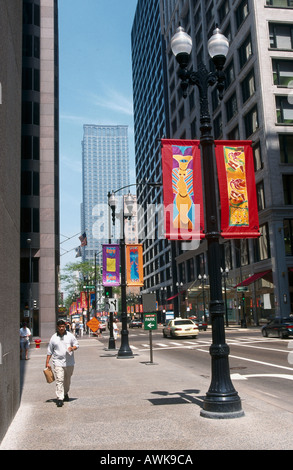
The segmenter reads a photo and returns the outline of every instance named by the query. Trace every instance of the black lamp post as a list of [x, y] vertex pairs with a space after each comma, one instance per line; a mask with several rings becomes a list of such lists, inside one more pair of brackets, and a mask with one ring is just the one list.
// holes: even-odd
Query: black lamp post
[[198, 276], [198, 278], [202, 286], [203, 292], [203, 311], [204, 319], [205, 323], [207, 319], [206, 312], [205, 293], [205, 286], [207, 277], [206, 274], [203, 274], [203, 277], [200, 273]]
[[231, 381], [229, 367], [229, 348], [225, 341], [224, 312], [224, 303], [222, 299], [222, 285], [220, 267], [220, 249], [219, 242], [220, 236], [217, 212], [217, 206], [214, 170], [214, 142], [208, 104], [208, 87], [217, 84], [220, 100], [223, 95], [225, 77], [223, 69], [230, 44], [217, 27], [213, 35], [208, 42], [208, 51], [216, 67], [216, 72], [208, 72], [204, 64], [200, 64], [198, 71], [194, 72], [187, 69], [192, 48], [192, 39], [180, 26], [171, 41], [171, 48], [180, 66], [179, 73], [183, 95], [186, 99], [188, 85], [196, 85], [199, 91], [200, 103], [200, 128], [201, 132], [200, 139], [202, 154], [205, 195], [205, 205], [206, 227], [205, 237], [208, 245], [208, 269], [210, 280], [210, 313], [212, 325], [212, 344], [210, 348], [212, 377], [210, 387], [204, 400], [200, 416], [217, 419], [225, 419], [243, 416], [240, 398]]
[[225, 303], [225, 307], [226, 323], [226, 327], [230, 326], [229, 325], [228, 320], [228, 316], [227, 299], [227, 293], [226, 280], [228, 279], [229, 273], [229, 269], [227, 268], [226, 267], [225, 272], [221, 267], [221, 271], [222, 277], [224, 280], [224, 285]]
[[[129, 192], [125, 199], [125, 204], [128, 211], [127, 215], [124, 211], [124, 202], [122, 208], [122, 236], [120, 237], [121, 265], [121, 303], [122, 313], [121, 318], [122, 322], [121, 339], [121, 343], [120, 348], [117, 355], [118, 358], [132, 358], [134, 357], [131, 349], [129, 345], [128, 337], [127, 318], [126, 286], [126, 265], [125, 242], [125, 236], [124, 219], [131, 218], [132, 214], [133, 202], [134, 204], [133, 198]], [[113, 224], [115, 224], [115, 212], [117, 205], [117, 200], [114, 194], [121, 189], [114, 192], [108, 194], [108, 203], [112, 211]]]

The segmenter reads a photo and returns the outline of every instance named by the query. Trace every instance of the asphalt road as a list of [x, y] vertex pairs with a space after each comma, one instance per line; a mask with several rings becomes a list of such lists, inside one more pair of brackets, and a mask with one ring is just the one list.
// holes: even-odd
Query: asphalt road
[[[259, 329], [241, 329], [234, 328], [226, 330], [226, 341], [230, 348], [229, 364], [232, 381], [237, 391], [237, 383], [241, 382], [241, 389], [245, 388], [245, 392], [265, 402], [286, 410], [293, 412], [292, 390], [293, 384], [293, 339], [263, 338]], [[163, 337], [161, 326], [157, 330], [152, 332], [152, 341], [153, 361], [159, 363], [161, 356], [177, 364], [183, 364], [197, 374], [206, 378], [210, 377], [210, 361], [209, 348], [212, 340], [211, 329], [200, 331], [197, 338], [180, 338], [172, 339]], [[142, 329], [130, 329], [129, 334], [129, 343], [134, 355], [150, 349], [149, 332]], [[107, 345], [108, 339], [108, 334], [103, 334], [103, 340]], [[116, 346], [121, 346], [118, 338]]]

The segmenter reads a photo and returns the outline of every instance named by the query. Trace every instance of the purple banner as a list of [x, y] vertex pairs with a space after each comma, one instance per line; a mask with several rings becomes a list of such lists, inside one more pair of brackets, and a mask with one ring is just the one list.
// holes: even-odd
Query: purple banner
[[118, 244], [111, 244], [109, 245], [103, 245], [103, 275], [102, 282], [104, 286], [120, 286], [120, 248]]

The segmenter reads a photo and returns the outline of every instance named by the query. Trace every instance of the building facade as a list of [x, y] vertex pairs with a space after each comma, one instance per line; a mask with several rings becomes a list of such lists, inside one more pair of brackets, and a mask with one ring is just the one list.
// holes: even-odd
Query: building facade
[[[257, 239], [229, 240], [222, 244], [222, 266], [228, 273], [226, 288], [228, 317], [235, 322], [244, 317], [254, 325], [271, 316], [286, 316], [293, 312], [292, 246], [292, 178], [293, 104], [292, 99], [293, 65], [293, 3], [288, 0], [202, 0], [192, 1], [161, 0], [163, 32], [166, 42], [171, 133], [173, 138], [199, 138], [199, 119], [198, 92], [196, 87], [189, 89], [187, 100], [183, 99], [177, 72], [178, 66], [170, 48], [170, 41], [180, 23], [192, 38], [193, 44], [191, 63], [195, 71], [202, 61], [210, 68], [210, 61], [207, 51], [207, 43], [217, 23], [231, 43], [225, 66], [226, 86], [223, 101], [219, 102], [216, 89], [210, 89], [210, 111], [215, 139], [252, 140], [261, 237]], [[177, 274], [185, 292], [183, 309], [189, 308], [202, 313], [203, 286], [197, 275], [207, 275], [206, 287], [208, 293], [208, 279], [205, 242], [202, 242], [198, 250], [191, 252], [180, 252], [180, 244], [177, 242]], [[237, 292], [235, 286], [244, 281], [247, 288], [245, 293]]]
[[[215, 87], [208, 92], [214, 139], [252, 140], [261, 237], [257, 239], [226, 240], [221, 242], [223, 278], [223, 287], [227, 301], [227, 317], [230, 321], [257, 324], [271, 316], [286, 316], [293, 312], [293, 273], [292, 173], [292, 126], [293, 120], [292, 81], [293, 45], [292, 41], [293, 7], [291, 0], [151, 0], [138, 3], [132, 33], [133, 84], [137, 180], [158, 180], [161, 176], [160, 138], [165, 137], [184, 139], [200, 139], [199, 95], [196, 87], [189, 87], [187, 99], [183, 98], [178, 75], [178, 65], [170, 46], [171, 39], [180, 24], [192, 38], [193, 44], [190, 66], [196, 71], [202, 61], [209, 70], [213, 70], [206, 44], [217, 24], [231, 43], [225, 66], [226, 86], [223, 100], [219, 101]], [[159, 290], [167, 283], [174, 286], [179, 283], [180, 295], [173, 287], [173, 293], [179, 297], [181, 312], [207, 313], [209, 283], [205, 240], [195, 251], [178, 241], [168, 247], [168, 241], [144, 241], [145, 288], [149, 291], [155, 289], [160, 301]], [[138, 194], [138, 201], [161, 201], [161, 196], [152, 189], [142, 188]], [[245, 292], [240, 292], [235, 286], [244, 281]], [[150, 219], [143, 214], [141, 220], [145, 217], [144, 223], [145, 231]], [[169, 259], [162, 257], [165, 248]], [[161, 247], [159, 254], [156, 245]]]
[[58, 54], [58, 0], [23, 0], [23, 56], [22, 83], [21, 176], [21, 258], [20, 275], [21, 281], [20, 320], [29, 322], [33, 335], [48, 339], [55, 330], [58, 304], [59, 244], [59, 125]]
[[162, 189], [149, 186], [145, 182], [162, 182], [161, 155], [161, 139], [169, 136], [169, 120], [168, 91], [166, 69], [165, 41], [162, 33], [160, 3], [156, 0], [139, 0], [137, 6], [132, 29], [131, 41], [132, 47], [133, 100], [134, 112], [135, 149], [136, 165], [137, 190], [139, 239], [143, 242], [144, 270], [144, 292], [156, 292], [157, 301], [161, 304], [166, 302], [166, 298], [172, 296], [176, 287], [172, 274], [175, 270], [175, 258], [172, 254], [173, 245], [164, 238], [161, 228], [162, 216], [160, 209], [162, 202]]
[[[87, 239], [87, 245], [82, 248], [82, 255], [83, 261], [90, 260], [94, 260], [96, 252], [97, 264], [102, 265], [102, 243], [108, 243], [112, 235], [111, 220], [108, 203], [108, 193], [129, 185], [129, 161], [128, 130], [128, 126], [84, 125], [84, 134], [82, 144], [82, 181], [83, 201], [81, 207], [81, 231], [86, 233]], [[122, 195], [130, 190], [126, 188], [116, 195]]]
[[0, 166], [0, 247], [1, 252], [0, 295], [1, 306], [0, 317], [1, 322], [0, 343], [0, 443], [4, 436], [18, 408], [20, 399], [19, 350], [19, 308], [20, 286], [19, 277], [20, 241], [20, 184], [21, 164], [20, 160], [21, 142], [21, 87], [22, 65], [22, 0], [2, 0], [0, 4], [0, 144], [1, 151]]

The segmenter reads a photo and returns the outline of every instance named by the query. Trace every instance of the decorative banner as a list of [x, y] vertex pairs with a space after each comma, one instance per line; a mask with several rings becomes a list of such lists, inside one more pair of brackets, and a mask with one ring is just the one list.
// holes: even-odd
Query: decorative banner
[[253, 157], [251, 145], [251, 141], [215, 141], [215, 151], [217, 164], [221, 206], [221, 236], [225, 238], [255, 238], [260, 237], [255, 179], [254, 170]]
[[172, 240], [187, 240], [204, 238], [204, 222], [201, 158], [198, 140], [177, 140], [162, 139], [162, 162], [163, 184], [164, 207], [165, 221], [165, 237]]
[[81, 292], [80, 294], [80, 298], [81, 308], [87, 309], [87, 293], [85, 292]]
[[126, 280], [127, 286], [143, 286], [143, 257], [142, 244], [126, 244]]
[[120, 286], [120, 272], [119, 274], [120, 266], [120, 252], [119, 245], [112, 244], [108, 245], [103, 245], [103, 278], [102, 282], [104, 286]]

